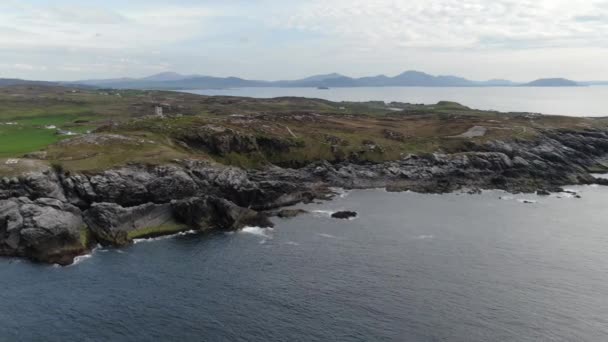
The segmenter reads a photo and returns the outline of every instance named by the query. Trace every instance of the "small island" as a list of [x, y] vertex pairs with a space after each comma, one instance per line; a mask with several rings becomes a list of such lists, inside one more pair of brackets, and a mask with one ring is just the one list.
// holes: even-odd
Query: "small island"
[[574, 87], [581, 86], [580, 84], [574, 81], [563, 78], [546, 78], [544, 79], [540, 79], [527, 83], [526, 83], [521, 86], [528, 87]]

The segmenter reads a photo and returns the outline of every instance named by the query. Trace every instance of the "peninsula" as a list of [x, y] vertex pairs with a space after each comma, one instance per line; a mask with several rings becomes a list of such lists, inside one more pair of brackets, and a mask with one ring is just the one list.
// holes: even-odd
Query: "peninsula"
[[318, 99], [290, 98], [258, 99], [234, 97], [213, 97], [164, 91], [84, 89], [42, 84], [38, 85], [17, 85], [0, 88], [0, 255], [66, 265], [98, 244], [121, 247], [139, 238], [194, 230], [208, 232], [274, 224], [268, 218], [282, 208], [299, 203], [332, 198], [333, 188], [385, 188], [392, 191], [443, 193], [459, 190], [500, 189], [512, 192], [553, 192], [568, 184], [606, 183], [591, 174], [607, 171], [608, 119], [548, 116], [531, 113], [504, 113], [476, 110], [448, 101], [432, 105], [374, 102], [332, 102]]

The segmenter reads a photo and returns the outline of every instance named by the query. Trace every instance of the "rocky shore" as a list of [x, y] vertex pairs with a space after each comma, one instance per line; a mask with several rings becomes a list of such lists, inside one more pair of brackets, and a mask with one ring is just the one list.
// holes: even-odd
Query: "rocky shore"
[[50, 168], [44, 171], [25, 173], [18, 177], [0, 179], [0, 255], [22, 257], [41, 262], [66, 265], [98, 243], [115, 246], [125, 246], [137, 237], [152, 236], [193, 229], [202, 231], [233, 230], [248, 226], [272, 226], [269, 215], [274, 209], [312, 200], [332, 198], [332, 187], [352, 188], [385, 188], [392, 191], [408, 190], [429, 193], [443, 193], [463, 189], [502, 189], [511, 192], [558, 191], [560, 186], [571, 184], [606, 184], [606, 180], [593, 178], [591, 171], [606, 169], [603, 163], [608, 152], [608, 130], [546, 130], [534, 139], [471, 143], [463, 151], [405, 156], [398, 160], [381, 163], [362, 163], [352, 160], [332, 164], [322, 161], [295, 170], [271, 166], [257, 170], [245, 170], [209, 162], [178, 160], [162, 166], [131, 165], [94, 174], [76, 173]]

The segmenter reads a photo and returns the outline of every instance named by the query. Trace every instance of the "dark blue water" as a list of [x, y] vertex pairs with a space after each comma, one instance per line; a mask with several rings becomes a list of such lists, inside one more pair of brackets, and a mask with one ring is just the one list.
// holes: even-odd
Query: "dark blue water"
[[[24, 261], [0, 260], [0, 341], [144, 341], [157, 340], [202, 341], [606, 341], [608, 337], [608, 188], [580, 187], [583, 199], [508, 195], [494, 191], [478, 195], [425, 195], [409, 193], [387, 193], [379, 190], [355, 191], [335, 201], [307, 206], [311, 210], [353, 209], [361, 215], [354, 221], [338, 221], [321, 212], [288, 220], [278, 220], [275, 230], [248, 229], [244, 232], [206, 236], [190, 235], [140, 243], [123, 250], [97, 250], [92, 256], [69, 268], [35, 265]], [[539, 200], [533, 204], [523, 204], [518, 199]]]

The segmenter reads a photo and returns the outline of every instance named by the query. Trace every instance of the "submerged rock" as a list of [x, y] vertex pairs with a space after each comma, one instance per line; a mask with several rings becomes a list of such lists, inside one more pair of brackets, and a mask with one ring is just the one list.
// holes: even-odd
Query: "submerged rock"
[[355, 212], [351, 211], [339, 211], [334, 213], [330, 216], [333, 218], [340, 219], [348, 219], [357, 217], [359, 215]]

